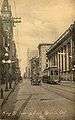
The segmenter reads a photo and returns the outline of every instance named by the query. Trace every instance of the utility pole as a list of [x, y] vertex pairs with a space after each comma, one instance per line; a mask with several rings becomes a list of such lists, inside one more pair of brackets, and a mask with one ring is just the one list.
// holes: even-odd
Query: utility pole
[[[7, 81], [9, 73], [9, 68], [10, 70], [10, 74], [12, 74], [12, 47], [13, 33], [13, 28], [15, 25], [15, 23], [20, 23], [21, 22], [21, 18], [16, 18], [12, 16], [11, 6], [9, 4], [8, 0], [4, 0], [2, 5], [1, 12], [2, 25], [3, 29], [3, 45], [5, 46], [3, 46], [5, 50], [5, 54], [4, 59], [6, 64], [3, 65], [5, 66], [6, 65], [7, 72], [6, 73], [7, 78], [6, 78], [6, 88], [8, 91], [8, 83], [7, 85], [8, 81], [8, 79]], [[10, 63], [6, 62], [10, 60], [11, 62]]]

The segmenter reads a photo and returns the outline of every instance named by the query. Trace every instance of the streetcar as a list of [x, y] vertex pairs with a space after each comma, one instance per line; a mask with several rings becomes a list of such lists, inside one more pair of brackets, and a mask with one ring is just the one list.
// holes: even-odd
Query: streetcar
[[41, 81], [37, 78], [33, 78], [35, 79], [31, 78], [31, 85], [41, 85]]
[[44, 83], [53, 84], [58, 84], [59, 83], [58, 76], [58, 70], [56, 66], [51, 66], [53, 67], [50, 67], [44, 70], [43, 73], [44, 73], [42, 79], [43, 84]]

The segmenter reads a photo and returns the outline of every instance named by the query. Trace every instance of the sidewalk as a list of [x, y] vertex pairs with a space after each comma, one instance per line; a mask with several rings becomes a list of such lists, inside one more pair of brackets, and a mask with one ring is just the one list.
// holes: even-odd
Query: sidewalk
[[[1, 114], [1, 118], [0, 118], [1, 120], [4, 119], [4, 120], [7, 119], [8, 120], [9, 119], [9, 120], [17, 120], [18, 118], [21, 115], [21, 111], [23, 111], [24, 108], [25, 108], [26, 105], [28, 104], [29, 101], [31, 98], [32, 97], [32, 94], [29, 94], [29, 93], [28, 94], [25, 94], [23, 93], [21, 94], [21, 96], [19, 96], [20, 93], [26, 89], [27, 90], [27, 87], [25, 88], [24, 84], [26, 85], [26, 83], [20, 82], [20, 84], [17, 85], [21, 88], [19, 88], [19, 92], [18, 89], [16, 89], [14, 88], [13, 90], [15, 90], [15, 93], [17, 92], [17, 98], [15, 103], [13, 103], [16, 106], [14, 107], [13, 111], [11, 111], [11, 108], [9, 108], [10, 109], [10, 112], [6, 111], [4, 112], [3, 110]], [[8, 99], [9, 96], [11, 94], [12, 91], [9, 91], [8, 96], [5, 98]], [[10, 104], [10, 106], [8, 105], [8, 107], [13, 107], [12, 103], [7, 103], [7, 104]], [[15, 97], [14, 98], [12, 98], [12, 101], [14, 100]], [[4, 102], [2, 103], [3, 106]], [[5, 102], [7, 101], [5, 100]], [[17, 87], [16, 87], [17, 88]], [[18, 92], [17, 91], [18, 91]], [[15, 95], [15, 94], [14, 94]], [[23, 95], [22, 95], [23, 94]]]
[[[9, 96], [13, 91], [15, 88], [15, 83], [13, 81], [12, 85], [12, 89], [9, 89], [9, 91], [5, 91], [5, 84], [0, 86], [0, 90], [2, 87], [3, 91], [3, 97], [5, 98], [2, 99], [0, 98], [0, 113], [1, 111], [2, 105], [5, 103]], [[1, 91], [0, 93], [0, 97], [1, 97]]]
[[75, 82], [73, 81], [61, 81], [61, 84], [64, 86], [68, 86], [75, 87]]

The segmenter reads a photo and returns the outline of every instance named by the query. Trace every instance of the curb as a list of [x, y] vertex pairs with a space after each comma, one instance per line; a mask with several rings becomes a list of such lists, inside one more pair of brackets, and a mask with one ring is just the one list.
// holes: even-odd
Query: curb
[[29, 102], [32, 96], [32, 94], [30, 94], [22, 105], [16, 112], [17, 113], [12, 112], [14, 113], [6, 114], [4, 113], [3, 115], [2, 113], [1, 120], [18, 120], [21, 114], [21, 112], [22, 112]]
[[12, 92], [14, 92], [15, 89], [17, 85], [14, 85], [14, 86], [7, 96], [4, 98], [2, 104], [0, 105], [0, 109], [2, 109], [2, 106], [6, 103], [6, 99], [7, 101]]

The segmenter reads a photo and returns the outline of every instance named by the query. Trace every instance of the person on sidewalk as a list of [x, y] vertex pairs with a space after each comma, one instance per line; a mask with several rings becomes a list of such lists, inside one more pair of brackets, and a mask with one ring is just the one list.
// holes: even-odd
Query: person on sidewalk
[[3, 89], [1, 87], [1, 99], [3, 99], [4, 98], [3, 93]]
[[9, 89], [12, 89], [12, 76], [13, 75], [9, 74]]

